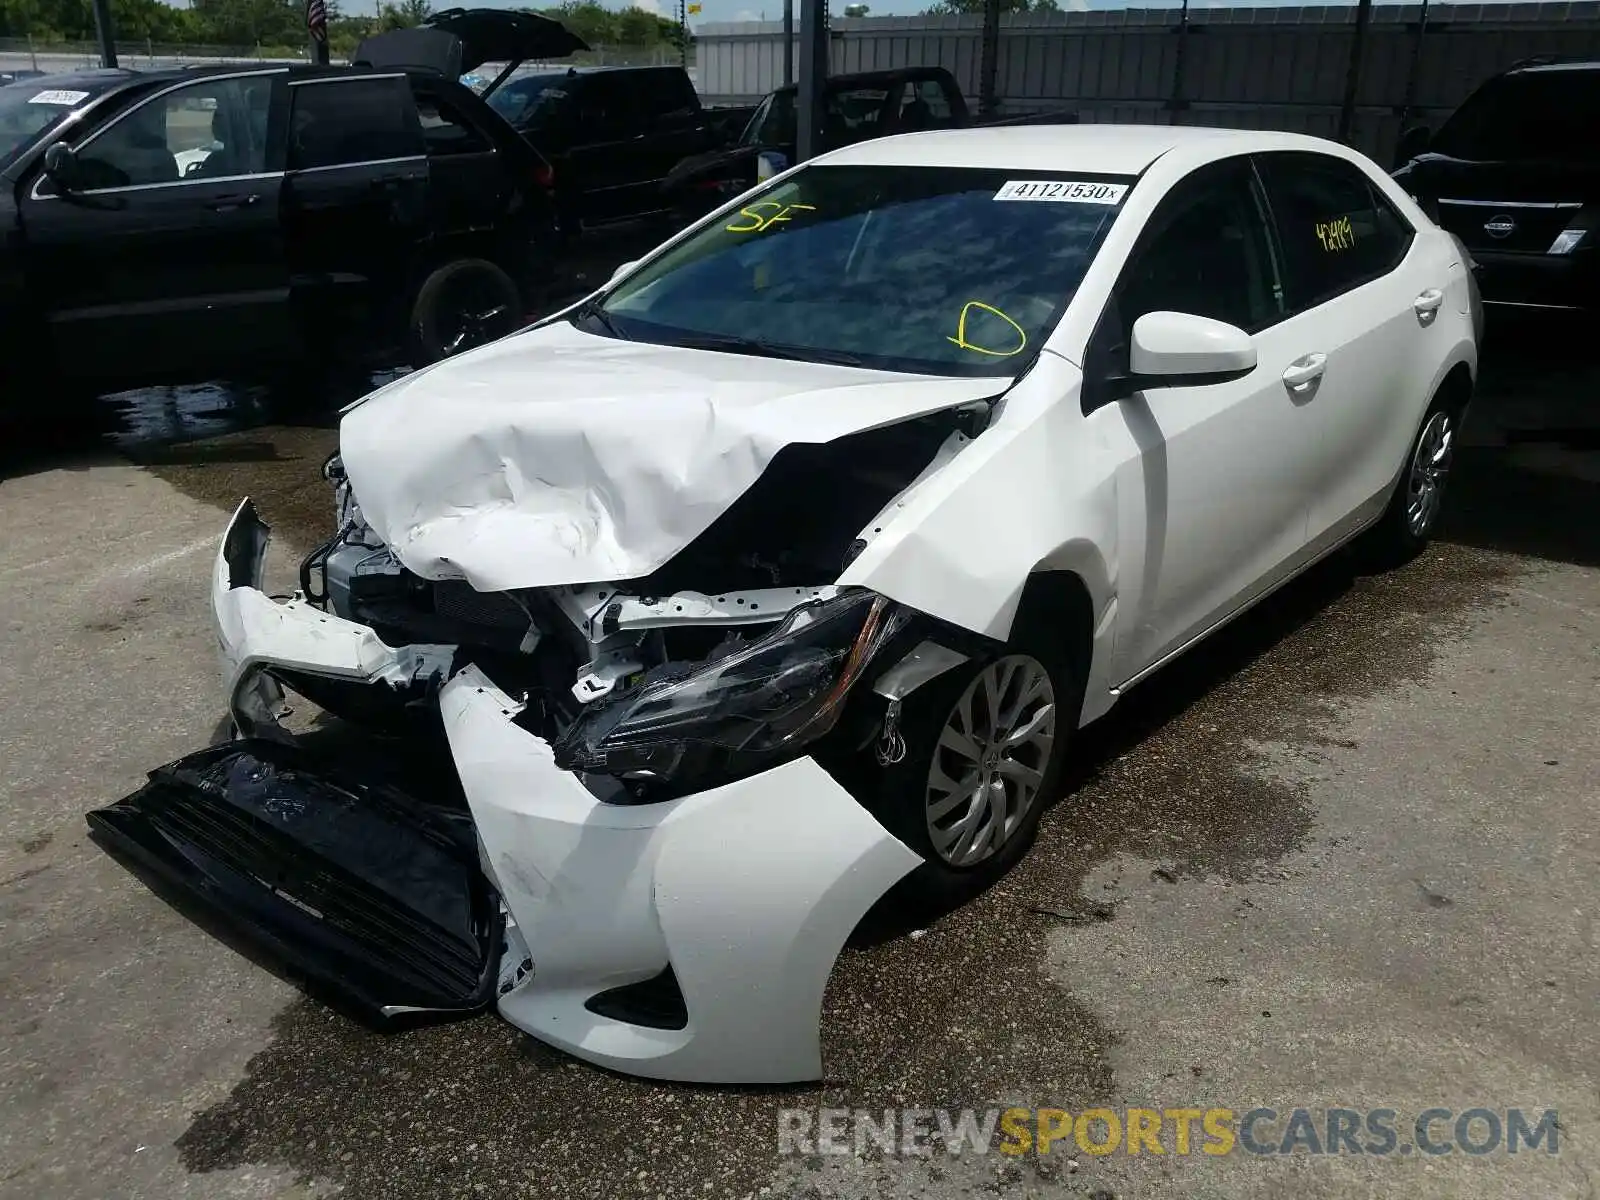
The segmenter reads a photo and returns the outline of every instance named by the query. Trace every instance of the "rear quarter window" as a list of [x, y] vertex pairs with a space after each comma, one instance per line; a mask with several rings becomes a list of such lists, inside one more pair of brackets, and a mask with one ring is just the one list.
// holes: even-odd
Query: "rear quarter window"
[[1283, 258], [1282, 268], [1291, 311], [1303, 311], [1381, 276], [1397, 267], [1408, 250], [1415, 232], [1358, 167], [1341, 159], [1310, 153], [1278, 153], [1258, 156], [1257, 163], [1267, 194]]

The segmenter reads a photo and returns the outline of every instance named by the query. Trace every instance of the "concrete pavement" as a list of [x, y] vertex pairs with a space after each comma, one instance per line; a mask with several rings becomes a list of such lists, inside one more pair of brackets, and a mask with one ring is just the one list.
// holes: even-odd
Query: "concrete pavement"
[[[749, 1196], [1056, 1195], [1123, 1196], [1590, 1196], [1597, 1128], [1596, 844], [1600, 507], [1584, 385], [1538, 388], [1512, 371], [1475, 420], [1446, 541], [1400, 573], [1368, 578], [1342, 558], [1316, 570], [1187, 660], [1153, 678], [1085, 739], [1080, 776], [1022, 867], [980, 899], [917, 930], [849, 950], [829, 986], [826, 1038], [830, 1079], [819, 1089], [742, 1091], [649, 1085], [570, 1062], [490, 1018], [381, 1038], [336, 1017], [172, 911], [85, 838], [82, 812], [137, 787], [146, 769], [207, 742], [220, 716], [204, 597], [212, 543], [238, 494], [255, 493], [278, 536], [268, 573], [280, 585], [327, 520], [328, 494], [315, 472], [333, 437], [316, 425], [262, 427], [199, 443], [134, 447], [138, 465], [110, 455], [16, 467], [0, 483], [0, 747], [0, 1196], [29, 1197]], [[983, 1106], [992, 1103], [1087, 1105], [1557, 1107], [1564, 1127], [1560, 1156], [1295, 1160], [1105, 1156], [777, 1159], [774, 1132], [780, 1107]]]

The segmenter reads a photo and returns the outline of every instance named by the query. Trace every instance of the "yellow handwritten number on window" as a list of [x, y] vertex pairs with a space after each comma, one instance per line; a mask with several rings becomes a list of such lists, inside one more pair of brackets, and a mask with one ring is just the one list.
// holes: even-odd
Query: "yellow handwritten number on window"
[[1349, 216], [1341, 216], [1326, 222], [1317, 222], [1314, 226], [1314, 232], [1325, 252], [1337, 252], [1349, 249], [1354, 245], [1355, 239]]
[[[998, 308], [977, 300], [971, 300], [964, 305], [958, 318], [956, 336], [945, 339], [963, 350], [999, 357], [1009, 357], [1018, 354], [1027, 346], [1027, 335], [1021, 326]], [[1011, 349], [997, 349], [976, 344], [968, 340], [967, 331], [968, 321], [974, 310], [999, 318], [1015, 332], [1017, 344]]]

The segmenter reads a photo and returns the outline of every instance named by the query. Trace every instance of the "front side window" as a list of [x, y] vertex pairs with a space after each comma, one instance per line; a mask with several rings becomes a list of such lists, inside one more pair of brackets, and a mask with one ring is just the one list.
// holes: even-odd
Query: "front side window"
[[1281, 246], [1290, 305], [1294, 311], [1303, 311], [1388, 272], [1398, 265], [1409, 245], [1414, 232], [1375, 189], [1360, 168], [1344, 160], [1312, 153], [1284, 152], [1259, 155], [1257, 160]]
[[1188, 178], [1169, 195], [1153, 215], [1146, 238], [1125, 268], [1115, 293], [1125, 337], [1138, 317], [1153, 311], [1173, 311], [1213, 318], [1254, 333], [1283, 315], [1282, 293], [1273, 260], [1265, 218], [1246, 162], [1239, 160]]
[[741, 140], [742, 144], [772, 147], [791, 145], [797, 140], [796, 93], [792, 90], [780, 90], [769, 95], [753, 116]]
[[299, 84], [292, 88], [289, 168], [301, 170], [375, 162], [423, 155], [424, 146], [415, 103], [407, 80], [397, 77], [345, 78]]
[[1063, 313], [1116, 214], [1132, 180], [996, 170], [819, 165], [806, 168], [718, 218], [630, 277], [577, 320], [586, 329], [642, 341], [836, 362], [935, 375], [1014, 375], [1031, 359]]
[[266, 134], [272, 82], [270, 77], [207, 79], [145, 100], [80, 146], [76, 154], [83, 190], [177, 182], [181, 179], [210, 178], [260, 173], [266, 170]]

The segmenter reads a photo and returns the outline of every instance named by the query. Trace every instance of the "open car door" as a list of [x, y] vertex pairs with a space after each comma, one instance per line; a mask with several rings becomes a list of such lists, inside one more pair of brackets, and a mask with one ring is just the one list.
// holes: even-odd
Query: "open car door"
[[565, 57], [590, 47], [558, 21], [536, 14], [484, 8], [469, 9], [453, 8], [435, 12], [419, 27], [390, 31], [361, 40], [352, 62], [382, 68], [418, 68], [436, 72], [454, 80], [488, 62], [506, 64], [482, 95], [491, 94], [524, 61]]

